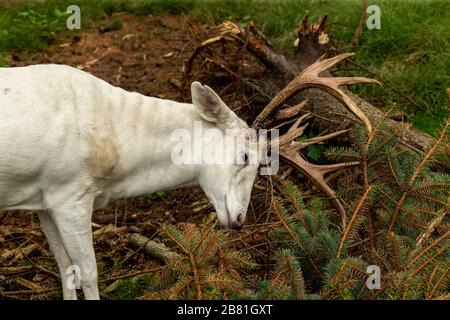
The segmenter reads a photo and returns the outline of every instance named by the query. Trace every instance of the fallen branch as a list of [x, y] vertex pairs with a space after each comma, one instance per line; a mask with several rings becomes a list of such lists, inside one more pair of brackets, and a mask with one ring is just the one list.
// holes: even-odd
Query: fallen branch
[[0, 267], [0, 274], [3, 275], [8, 275], [19, 274], [30, 270], [34, 267], [32, 266], [16, 266], [14, 267]]
[[146, 254], [155, 258], [161, 261], [166, 264], [170, 261], [177, 258], [178, 254], [172, 251], [167, 247], [163, 244], [158, 243], [149, 239], [146, 237], [136, 233], [134, 233], [129, 238], [131, 245], [139, 249], [143, 248]]
[[57, 280], [61, 280], [59, 273], [57, 273], [44, 267], [39, 265], [35, 265], [36, 268], [43, 273], [45, 273], [51, 276]]
[[40, 290], [43, 288], [38, 284], [28, 280], [21, 277], [18, 277], [14, 279], [15, 283], [21, 286], [31, 290]]
[[348, 49], [349, 49], [354, 46], [354, 45], [362, 33], [366, 19], [366, 12], [368, 5], [368, 0], [362, 0], [362, 2], [360, 16], [357, 28], [356, 27], [355, 32], [348, 47]]
[[0, 295], [9, 296], [9, 295], [28, 294], [34, 294], [46, 292], [57, 291], [61, 290], [61, 288], [59, 287], [53, 287], [49, 288], [43, 288], [31, 290], [26, 290], [8, 291], [0, 291]]
[[39, 249], [40, 247], [38, 244], [34, 243], [33, 243], [24, 248], [19, 250], [15, 255], [12, 261], [15, 262], [22, 260], [26, 257], [30, 255], [35, 251]]
[[121, 232], [125, 232], [127, 229], [127, 227], [120, 227], [118, 228], [111, 224], [109, 224], [93, 232], [93, 238], [96, 239], [100, 237], [111, 233], [115, 233], [116, 234]]

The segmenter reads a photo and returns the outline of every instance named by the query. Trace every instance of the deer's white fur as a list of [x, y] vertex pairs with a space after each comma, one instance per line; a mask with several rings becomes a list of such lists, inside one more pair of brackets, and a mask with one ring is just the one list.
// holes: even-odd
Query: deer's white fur
[[[50, 246], [59, 266], [65, 299], [76, 299], [75, 290], [68, 287], [66, 269], [72, 265], [79, 266], [81, 273], [81, 285], [86, 299], [98, 299], [96, 260], [92, 243], [91, 220], [92, 210], [105, 205], [112, 198], [127, 197], [185, 186], [199, 184], [215, 207], [222, 225], [231, 226], [243, 223], [258, 165], [213, 164], [209, 165], [197, 164], [176, 165], [171, 160], [171, 151], [177, 141], [172, 141], [171, 134], [176, 129], [183, 128], [193, 130], [194, 121], [201, 121], [205, 128], [231, 129], [245, 134], [249, 127], [231, 111], [211, 89], [196, 82], [192, 84], [193, 105], [149, 97], [112, 86], [106, 82], [87, 73], [67, 66], [57, 65], [37, 65], [16, 68], [0, 68], [0, 210], [25, 209], [40, 210], [39, 217]], [[213, 140], [206, 145], [206, 151], [216, 148]]]

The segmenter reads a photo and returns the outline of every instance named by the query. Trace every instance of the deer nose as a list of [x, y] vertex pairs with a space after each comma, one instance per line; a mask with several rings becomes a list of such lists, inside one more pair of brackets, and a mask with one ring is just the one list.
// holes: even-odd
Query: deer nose
[[236, 221], [233, 221], [231, 224], [231, 228], [234, 229], [241, 229], [243, 227], [244, 221], [244, 216], [241, 214], [240, 213], [237, 217]]

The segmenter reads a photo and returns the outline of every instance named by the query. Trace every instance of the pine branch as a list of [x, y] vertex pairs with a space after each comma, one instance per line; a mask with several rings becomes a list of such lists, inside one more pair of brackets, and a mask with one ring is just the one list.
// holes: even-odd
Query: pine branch
[[439, 244], [448, 238], [449, 238], [450, 234], [450, 230], [446, 230], [448, 231], [445, 233], [437, 239], [432, 242], [428, 247], [423, 250], [417, 255], [408, 263], [406, 267], [408, 268], [412, 266], [412, 264], [425, 254], [428, 252], [437, 245]]
[[429, 263], [435, 259], [435, 258], [441, 254], [447, 249], [446, 246], [442, 246], [430, 257], [425, 260], [417, 269], [410, 273], [413, 275], [413, 276], [417, 274], [425, 267], [431, 264]]
[[368, 197], [371, 190], [371, 186], [369, 186], [366, 190], [365, 192], [358, 202], [358, 203], [352, 215], [351, 219], [345, 229], [339, 245], [337, 256], [337, 258], [339, 258], [342, 252], [343, 246], [344, 248], [344, 243], [347, 238], [352, 227], [356, 220]]
[[[281, 223], [284, 228], [299, 247], [306, 253], [308, 252], [303, 243], [296, 232], [291, 228], [289, 224], [283, 216], [282, 212], [282, 209], [279, 204], [278, 201], [273, 201], [272, 203], [274, 211], [277, 215]], [[309, 263], [320, 277], [324, 279], [323, 273], [320, 270], [320, 269], [311, 257], [307, 256], [309, 257], [306, 257]]]
[[436, 283], [431, 292], [427, 298], [430, 299], [433, 297], [437, 289], [444, 280], [445, 278], [446, 280], [446, 276], [450, 269], [450, 266], [447, 266], [447, 267], [444, 272], [443, 272], [441, 276]]
[[189, 255], [189, 251], [181, 242], [180, 240], [175, 237], [173, 233], [174, 233], [175, 230], [171, 226], [163, 225], [163, 230], [168, 237], [186, 254]]
[[438, 137], [422, 158], [415, 170], [410, 179], [405, 187], [404, 192], [393, 212], [390, 225], [388, 231], [391, 232], [394, 227], [396, 223], [398, 214], [402, 208], [404, 202], [407, 198], [409, 192], [412, 187], [414, 182], [419, 175], [422, 171], [425, 165], [430, 158], [434, 153], [437, 147], [441, 144], [444, 139], [447, 130], [450, 124], [450, 116], [446, 122], [444, 127], [439, 134]]

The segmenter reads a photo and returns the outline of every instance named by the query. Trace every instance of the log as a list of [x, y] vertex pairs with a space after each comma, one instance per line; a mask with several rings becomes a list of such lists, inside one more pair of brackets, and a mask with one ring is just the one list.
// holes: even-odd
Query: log
[[166, 264], [170, 261], [179, 257], [179, 255], [171, 250], [163, 244], [155, 242], [140, 234], [135, 233], [130, 236], [129, 240], [132, 246], [139, 249], [143, 248], [145, 253], [150, 256], [153, 257]]
[[[316, 23], [308, 24], [308, 16], [305, 16], [298, 29], [298, 37], [294, 45], [294, 59], [288, 59], [284, 54], [277, 51], [259, 29], [253, 23], [244, 29], [230, 22], [223, 23], [220, 29], [220, 36], [213, 41], [206, 40], [195, 50], [191, 58], [187, 61], [185, 79], [189, 81], [194, 73], [192, 67], [194, 59], [200, 56], [201, 52], [206, 46], [210, 46], [219, 41], [232, 41], [238, 46], [238, 50], [245, 48], [260, 60], [266, 69], [257, 75], [252, 68], [244, 67], [245, 61], [231, 61], [236, 65], [226, 65], [219, 49], [217, 53], [208, 51], [210, 60], [215, 61], [222, 61], [223, 70], [251, 70], [242, 75], [242, 79], [233, 79], [237, 82], [241, 81], [247, 86], [247, 92], [251, 92], [253, 101], [257, 101], [256, 109], [261, 109], [299, 73], [323, 55], [334, 55], [336, 50], [331, 47], [328, 35], [324, 32], [326, 17], [321, 19]], [[311, 88], [304, 91], [291, 101], [290, 107], [305, 99], [309, 99], [303, 112], [311, 112], [315, 117], [313, 125], [319, 128], [319, 131], [331, 131], [349, 122], [353, 123], [359, 121], [351, 114], [334, 98], [327, 93], [318, 89]], [[433, 139], [427, 134], [413, 128], [410, 124], [392, 119], [387, 119], [385, 124], [388, 128], [396, 131], [401, 134], [403, 143], [414, 151], [423, 152]], [[383, 111], [354, 94], [349, 94], [374, 125], [382, 118]], [[325, 71], [319, 75], [326, 77], [331, 75], [330, 71]], [[252, 121], [246, 114], [245, 119]], [[234, 73], [230, 77], [237, 77]], [[243, 65], [236, 66], [239, 62]]]

